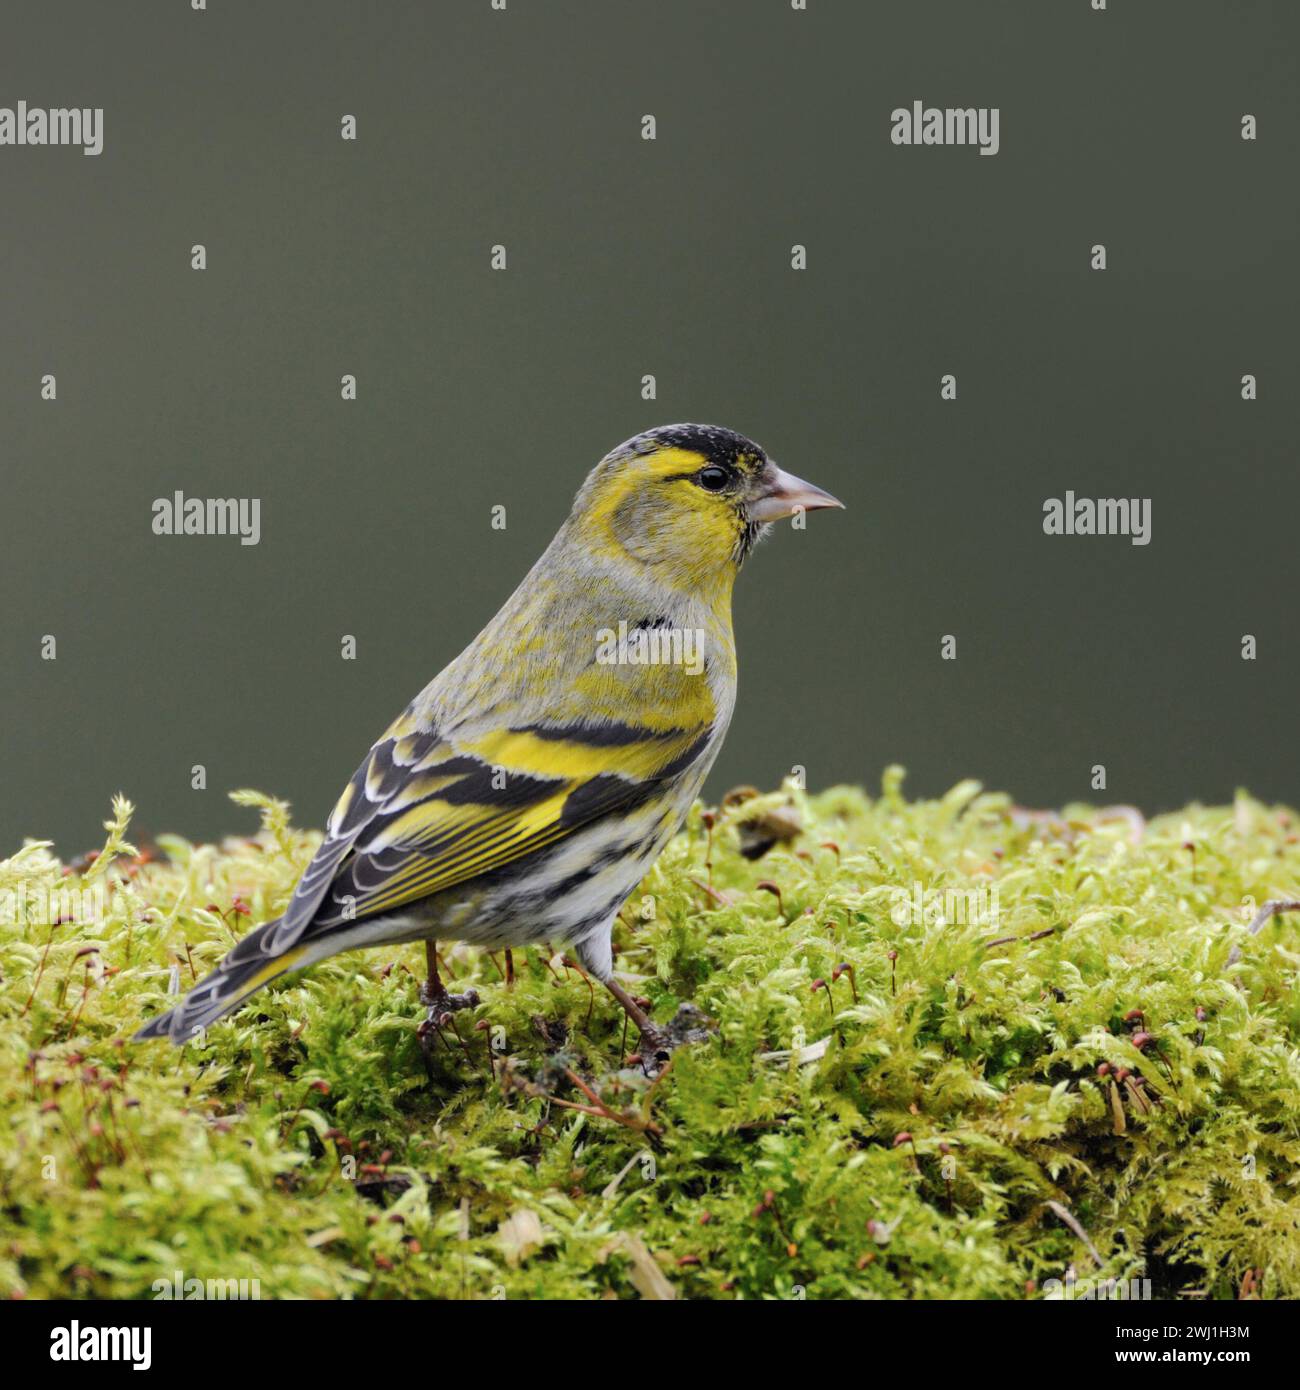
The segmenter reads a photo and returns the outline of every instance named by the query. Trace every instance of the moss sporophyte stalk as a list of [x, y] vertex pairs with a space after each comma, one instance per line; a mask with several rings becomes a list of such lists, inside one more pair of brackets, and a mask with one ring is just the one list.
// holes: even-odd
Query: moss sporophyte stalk
[[907, 801], [894, 768], [877, 798], [854, 788], [738, 794], [692, 815], [625, 907], [615, 933], [617, 978], [662, 1023], [688, 1003], [689, 1041], [656, 1077], [629, 1057], [623, 1016], [554, 943], [514, 950], [510, 983], [503, 953], [439, 946], [456, 990], [475, 997], [427, 1051], [418, 1039], [421, 944], [342, 954], [278, 981], [180, 1051], [125, 1040], [284, 904], [319, 841], [270, 796], [238, 794], [262, 815], [260, 831], [204, 846], [170, 836], [132, 844], [131, 807], [119, 800], [102, 851], [67, 861], [34, 842], [0, 865], [0, 1035], [5, 1079], [0, 1147], [0, 1290], [11, 1296], [158, 1297], [158, 1290], [257, 1288], [261, 1297], [1035, 1298], [1300, 1296], [1300, 995], [1299, 852], [1295, 812], [1249, 798], [1145, 820], [1130, 808], [1075, 806], [1041, 814], [965, 781], [939, 800]]

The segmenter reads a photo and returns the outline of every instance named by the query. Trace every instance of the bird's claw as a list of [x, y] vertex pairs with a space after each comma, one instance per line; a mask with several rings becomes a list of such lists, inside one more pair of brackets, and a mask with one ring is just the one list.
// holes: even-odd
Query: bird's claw
[[677, 1048], [708, 1040], [716, 1026], [699, 1008], [688, 1002], [682, 1002], [670, 1023], [665, 1026], [653, 1025], [641, 1031], [638, 1054], [642, 1066], [650, 1075], [661, 1071]]
[[420, 986], [419, 999], [429, 1010], [429, 1019], [440, 1021], [443, 1015], [478, 1006], [481, 998], [473, 988], [460, 994], [450, 994], [445, 989], [435, 992], [426, 981]]
[[477, 992], [471, 989], [459, 994], [452, 994], [445, 991], [433, 991], [426, 982], [420, 986], [420, 1002], [427, 1007], [426, 1018], [417, 1026], [416, 1035], [421, 1047], [427, 1054], [433, 1046], [434, 1042], [442, 1027], [451, 1023], [455, 1012], [477, 1006], [481, 1002]]

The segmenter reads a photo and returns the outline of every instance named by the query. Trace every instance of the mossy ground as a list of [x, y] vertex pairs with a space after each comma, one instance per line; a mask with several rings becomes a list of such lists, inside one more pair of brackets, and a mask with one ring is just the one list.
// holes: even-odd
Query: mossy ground
[[[796, 790], [720, 812], [711, 833], [700, 807], [631, 901], [616, 935], [620, 964], [663, 1021], [687, 998], [718, 1022], [715, 1040], [682, 1051], [653, 1088], [623, 1065], [622, 1018], [610, 997], [540, 951], [516, 952], [517, 983], [508, 991], [489, 956], [445, 948], [457, 988], [474, 983], [483, 1003], [456, 1017], [465, 1043], [435, 1049], [428, 1074], [415, 1033], [423, 951], [417, 946], [347, 954], [277, 983], [184, 1050], [126, 1041], [141, 1021], [163, 1007], [173, 966], [184, 989], [285, 901], [317, 841], [264, 798], [262, 832], [212, 848], [163, 837], [154, 858], [132, 854], [122, 812], [104, 855], [70, 870], [39, 845], [0, 865], [0, 893], [19, 908], [0, 929], [0, 1289], [12, 1296], [151, 1297], [156, 1279], [258, 1280], [262, 1297], [1039, 1298], [1048, 1279], [1150, 1277], [1155, 1297], [1300, 1296], [1300, 931], [1300, 915], [1277, 916], [1254, 938], [1244, 931], [1257, 903], [1296, 894], [1300, 863], [1293, 813], [1248, 799], [1153, 819], [1080, 807], [1034, 817], [966, 782], [938, 801], [907, 802], [894, 769], [877, 799], [846, 788], [808, 797]], [[774, 803], [794, 805], [805, 829], [754, 863], [739, 855], [736, 821]], [[921, 892], [997, 890], [996, 922], [918, 919], [898, 905]], [[52, 926], [31, 904], [45, 887], [103, 892], [101, 918]]]

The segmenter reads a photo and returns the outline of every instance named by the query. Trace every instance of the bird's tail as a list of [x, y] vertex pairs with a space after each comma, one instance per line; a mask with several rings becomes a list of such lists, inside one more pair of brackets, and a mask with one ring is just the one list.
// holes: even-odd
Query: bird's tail
[[309, 947], [294, 946], [278, 955], [270, 954], [270, 934], [279, 923], [278, 919], [258, 928], [244, 937], [213, 971], [196, 984], [183, 1000], [171, 1010], [151, 1020], [135, 1034], [134, 1041], [141, 1041], [166, 1037], [178, 1045], [190, 1041], [203, 1029], [232, 1011], [247, 998], [275, 978], [299, 966], [309, 963]]

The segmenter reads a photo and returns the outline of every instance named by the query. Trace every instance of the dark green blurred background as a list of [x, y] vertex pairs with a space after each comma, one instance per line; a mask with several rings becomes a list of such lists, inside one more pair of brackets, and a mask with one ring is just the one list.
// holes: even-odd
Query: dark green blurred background
[[[254, 825], [223, 793], [249, 784], [290, 798], [301, 821], [317, 825], [374, 736], [496, 610], [550, 538], [588, 467], [623, 437], [666, 420], [707, 420], [738, 428], [849, 504], [761, 547], [737, 586], [740, 705], [711, 787], [772, 783], [800, 763], [814, 788], [906, 764], [914, 794], [974, 776], [1040, 806], [1079, 797], [1160, 807], [1251, 790], [1296, 801], [1296, 426], [1300, 12], [1293, 3], [1047, 0], [884, 3], [573, 0], [347, 3], [9, 3], [0, 48], [0, 104], [104, 106], [105, 152], [0, 147], [0, 455], [4, 465], [0, 853], [39, 835], [69, 854], [96, 843], [114, 790], [138, 802], [137, 828], [209, 837]], [[153, 535], [150, 503], [174, 492], [262, 498], [262, 544]], [[913, 102], [1001, 108], [1001, 152], [891, 146], [890, 110]], [[1065, 493], [1153, 498], [1153, 543], [1043, 536], [1042, 501]], [[38, 399], [42, 373], [57, 373], [58, 402]], [[342, 373], [358, 375], [359, 400], [339, 400]], [[1258, 375], [1260, 400], [1240, 400], [1242, 373]], [[1092, 243], [1107, 244], [1109, 270], [1089, 270]], [[343, 113], [359, 118], [356, 144], [338, 138]], [[495, 242], [508, 246], [508, 272], [488, 269]], [[1258, 142], [1239, 139], [1244, 112], [1258, 116]], [[1240, 660], [1242, 633], [1257, 635], [1259, 660]], [[790, 270], [791, 244], [808, 246], [808, 270]], [[207, 245], [209, 269], [190, 270], [191, 244]], [[359, 660], [340, 660], [342, 634], [357, 635]], [[192, 764], [207, 765], [208, 791], [190, 790]], [[957, 402], [939, 400], [946, 372], [958, 376]], [[641, 401], [642, 374], [657, 376], [658, 401]], [[657, 116], [658, 141], [640, 139], [642, 114]], [[1094, 763], [1109, 770], [1106, 792], [1089, 790]], [[58, 661], [39, 659], [45, 633], [58, 637]], [[946, 633], [958, 637], [958, 661], [939, 660]], [[492, 505], [508, 507], [508, 530], [490, 529]]]

